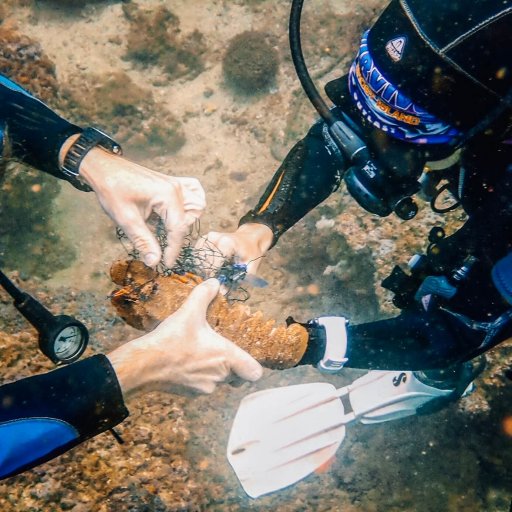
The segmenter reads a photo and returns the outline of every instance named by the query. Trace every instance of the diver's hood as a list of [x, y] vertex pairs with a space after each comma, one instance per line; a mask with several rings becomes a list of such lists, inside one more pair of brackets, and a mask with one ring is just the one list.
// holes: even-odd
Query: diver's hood
[[509, 106], [502, 111], [509, 117], [512, 110], [510, 101], [512, 86], [512, 0], [486, 0], [475, 2], [460, 0], [393, 0], [371, 28], [368, 37], [368, 47], [378, 69], [385, 78], [422, 108], [464, 132], [476, 125], [493, 110], [499, 109], [505, 95]]

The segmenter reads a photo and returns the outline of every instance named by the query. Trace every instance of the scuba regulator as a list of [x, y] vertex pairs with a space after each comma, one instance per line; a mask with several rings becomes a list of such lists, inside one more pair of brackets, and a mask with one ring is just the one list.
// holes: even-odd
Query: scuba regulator
[[383, 217], [389, 215], [393, 212], [402, 219], [409, 220], [416, 215], [418, 208], [411, 196], [420, 190], [420, 184], [415, 179], [400, 180], [399, 184], [393, 178], [392, 172], [371, 155], [367, 145], [359, 135], [353, 122], [343, 111], [340, 116], [330, 110], [320, 95], [313, 82], [306, 67], [301, 47], [300, 24], [303, 0], [292, 0], [289, 24], [289, 35], [291, 54], [297, 75], [306, 94], [313, 105], [326, 124], [330, 135], [338, 147], [348, 167], [343, 176], [348, 191], [361, 206], [368, 211]]

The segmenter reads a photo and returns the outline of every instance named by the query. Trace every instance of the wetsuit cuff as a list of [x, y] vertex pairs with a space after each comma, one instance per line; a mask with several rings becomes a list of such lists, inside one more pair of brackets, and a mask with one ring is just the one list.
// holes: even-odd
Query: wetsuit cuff
[[34, 376], [1, 387], [1, 396], [9, 396], [9, 406], [0, 408], [0, 422], [13, 421], [22, 418], [44, 417], [59, 420], [70, 425], [77, 431], [80, 441], [90, 438], [115, 426], [128, 416], [128, 411], [125, 406], [121, 389], [114, 370], [106, 355], [97, 355], [44, 374]]
[[309, 340], [307, 349], [302, 359], [299, 364], [314, 364], [322, 373], [335, 373], [341, 370], [348, 360], [347, 356], [347, 347], [348, 343], [347, 334], [347, 328], [348, 322], [345, 317], [335, 316], [323, 316], [310, 321], [306, 326], [309, 333]]
[[238, 227], [248, 223], [252, 223], [261, 224], [267, 226], [272, 232], [273, 236], [271, 244], [268, 250], [274, 247], [280, 237], [286, 230], [285, 226], [280, 226], [273, 221], [271, 214], [257, 214], [252, 210], [247, 213], [239, 220]]
[[326, 342], [326, 335], [325, 330], [317, 325], [315, 321], [311, 321], [306, 324], [301, 324], [306, 327], [309, 337], [306, 350], [302, 358], [297, 365], [311, 365], [316, 366], [323, 356], [325, 352]]
[[113, 427], [125, 419], [129, 414], [124, 402], [122, 391], [114, 369], [106, 355], [99, 354], [69, 366], [75, 366], [70, 376], [71, 380], [75, 382], [75, 377], [84, 378], [83, 385], [78, 384], [81, 389], [75, 389], [78, 401], [80, 392], [85, 396], [84, 404], [86, 408], [91, 408], [88, 419], [84, 418], [82, 411], [77, 411], [76, 424], [80, 433], [86, 437], [92, 437]]
[[36, 168], [63, 179], [66, 179], [59, 167], [59, 152], [64, 142], [72, 135], [82, 132], [82, 129], [58, 115], [55, 111], [14, 82], [0, 74], [0, 118], [6, 125], [5, 133], [10, 155]]

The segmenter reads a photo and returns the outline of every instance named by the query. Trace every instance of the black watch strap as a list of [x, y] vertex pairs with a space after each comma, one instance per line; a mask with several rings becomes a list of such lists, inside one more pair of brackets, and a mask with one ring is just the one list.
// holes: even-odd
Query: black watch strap
[[311, 365], [316, 366], [323, 357], [325, 353], [326, 343], [326, 336], [325, 329], [317, 324], [316, 321], [310, 321], [305, 324], [301, 324], [307, 329], [309, 337], [307, 348], [302, 358], [298, 364], [301, 365]]
[[118, 155], [122, 154], [121, 146], [106, 134], [95, 128], [89, 127], [84, 129], [76, 141], [72, 144], [65, 157], [61, 169], [67, 180], [76, 188], [83, 191], [91, 191], [92, 189], [87, 185], [79, 180], [79, 170], [81, 162], [89, 151], [94, 147], [98, 146], [114, 154]]
[[299, 364], [312, 364], [316, 366], [318, 370], [324, 373], [338, 373], [348, 361], [347, 354], [348, 349], [347, 328], [348, 322], [346, 318], [339, 316], [322, 316], [303, 324], [308, 331], [309, 337], [307, 349]]

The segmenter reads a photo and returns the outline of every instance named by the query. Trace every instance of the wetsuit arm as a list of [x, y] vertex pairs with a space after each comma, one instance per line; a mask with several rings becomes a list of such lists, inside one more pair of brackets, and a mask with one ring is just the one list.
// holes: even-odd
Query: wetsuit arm
[[63, 367], [51, 372], [23, 379], [0, 387], [0, 478], [6, 478], [38, 465], [63, 453], [87, 439], [115, 426], [128, 416], [116, 375], [106, 356], [98, 355]]
[[[512, 263], [508, 258], [503, 258], [509, 251], [508, 241], [512, 235], [512, 207], [504, 205], [493, 195], [486, 206], [477, 211], [458, 232], [436, 244], [435, 266], [450, 270], [467, 254], [474, 254], [479, 261], [472, 269], [467, 280], [459, 285], [457, 292], [452, 298], [436, 305], [437, 299], [433, 298], [426, 311], [421, 301], [415, 301], [405, 307], [401, 314], [394, 318], [348, 326], [347, 333], [347, 367], [387, 370], [422, 370], [440, 368], [468, 360], [490, 349], [512, 336], [512, 320], [511, 295], [507, 286], [499, 286], [499, 281], [508, 280], [512, 272]], [[321, 329], [312, 325], [310, 335], [311, 347], [306, 354], [304, 362], [315, 364], [324, 356], [326, 340]], [[505, 182], [498, 188], [505, 198], [510, 197]]]
[[332, 141], [327, 131], [327, 126], [322, 122], [318, 122], [309, 131], [305, 138], [298, 142], [288, 154], [270, 182], [255, 208], [241, 218], [239, 225], [252, 222], [266, 225], [272, 230], [274, 237], [272, 246], [277, 242], [278, 238], [311, 210], [327, 198], [340, 184], [343, 167], [343, 162], [338, 150]]
[[3, 135], [0, 139], [0, 147], [4, 145], [4, 154], [20, 160], [38, 169], [49, 173], [64, 180], [65, 176], [59, 169], [58, 155], [62, 145], [67, 138], [82, 131], [79, 127], [65, 120], [43, 103], [15, 83], [0, 74], [0, 131]]

